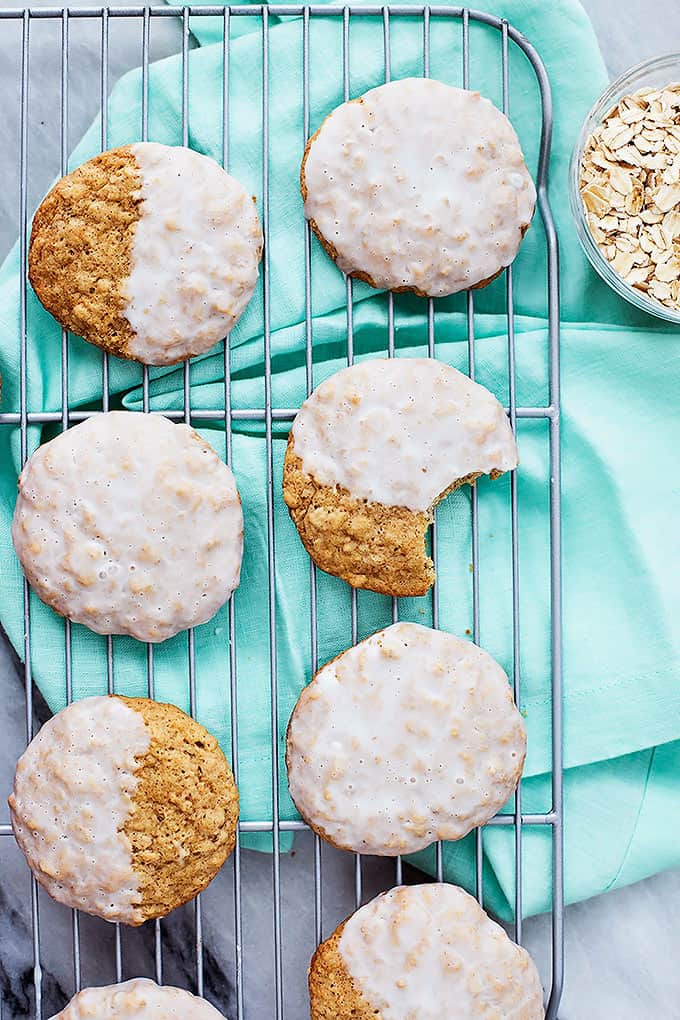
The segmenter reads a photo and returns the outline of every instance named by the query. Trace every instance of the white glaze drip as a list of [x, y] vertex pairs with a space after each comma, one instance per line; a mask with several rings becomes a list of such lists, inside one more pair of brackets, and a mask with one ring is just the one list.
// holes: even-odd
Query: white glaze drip
[[138, 978], [114, 985], [85, 989], [78, 993], [62, 1011], [51, 1020], [224, 1020], [223, 1015], [204, 999], [195, 996], [184, 990], [169, 986], [160, 986], [148, 979]]
[[358, 910], [345, 924], [338, 949], [357, 989], [384, 1020], [442, 1020], [443, 1016], [460, 1020], [543, 1020], [542, 990], [535, 965], [527, 952], [511, 941], [501, 927], [490, 919], [473, 898], [456, 886], [434, 883], [425, 885], [394, 888]]
[[525, 725], [515, 706], [506, 675], [492, 657], [472, 643], [413, 623], [400, 622], [369, 637], [322, 668], [301, 696], [292, 716], [288, 734], [288, 771], [291, 794], [301, 814], [339, 847], [363, 853], [389, 855], [416, 852], [438, 839], [457, 840], [495, 814], [513, 792], [521, 774], [526, 745]]
[[325, 240], [335, 248], [337, 265], [345, 272], [367, 272], [375, 286], [392, 289], [408, 286], [435, 297], [451, 294], [488, 280], [515, 258], [525, 228], [532, 218], [536, 195], [515, 131], [506, 116], [478, 93], [453, 88], [434, 80], [407, 78], [372, 89], [359, 100], [343, 104], [330, 115], [311, 144], [303, 171], [307, 192], [304, 214], [315, 222]]
[[150, 143], [140, 143], [130, 146], [141, 172], [141, 214], [134, 233], [131, 271], [124, 288], [127, 301], [125, 315], [136, 335], [130, 344], [130, 353], [139, 361], [154, 365], [167, 364], [207, 351], [233, 328], [249, 301], [257, 280], [262, 244], [262, 232], [253, 199], [240, 184], [211, 159], [189, 149]]
[[136, 781], [137, 758], [147, 752], [151, 738], [141, 715], [116, 698], [92, 697], [75, 702], [47, 721], [18, 761], [10, 806], [14, 835], [37, 879], [55, 900], [115, 922], [137, 923], [141, 922], [139, 880], [133, 870], [130, 843], [122, 829], [132, 810]]
[[97, 415], [57, 436], [34, 453], [21, 474], [12, 532], [15, 548], [33, 588], [42, 599], [72, 620], [103, 634], [129, 634], [141, 640], [157, 642], [211, 618], [238, 585], [243, 545], [243, 519], [239, 495], [231, 471], [193, 429], [155, 414], [111, 412]]
[[404, 506], [414, 511], [426, 511], [453, 482], [472, 473], [510, 470], [518, 466], [517, 450], [508, 418], [497, 399], [486, 389], [445, 363], [425, 358], [368, 359], [338, 372], [322, 383], [303, 404], [293, 424], [294, 452], [301, 458], [303, 470], [321, 484], [342, 486], [353, 496], [392, 506]]

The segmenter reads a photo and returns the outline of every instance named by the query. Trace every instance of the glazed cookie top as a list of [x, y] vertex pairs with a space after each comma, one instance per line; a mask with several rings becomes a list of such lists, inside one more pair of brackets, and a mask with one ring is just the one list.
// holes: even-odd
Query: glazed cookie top
[[187, 148], [145, 142], [130, 146], [140, 171], [140, 216], [133, 237], [131, 272], [124, 285], [125, 315], [135, 333], [128, 346], [134, 359], [150, 364], [158, 364], [206, 351], [231, 330], [247, 305], [257, 281], [262, 244], [262, 232], [253, 199], [240, 184], [211, 159]]
[[223, 1015], [204, 999], [195, 996], [187, 991], [169, 986], [160, 986], [147, 978], [138, 978], [108, 986], [88, 988], [79, 992], [62, 1011], [55, 1015], [51, 1020], [223, 1020]]
[[29, 277], [40, 300], [62, 325], [115, 355], [153, 365], [167, 365], [207, 351], [233, 328], [247, 305], [256, 284], [263, 239], [253, 197], [213, 160], [188, 148], [145, 142], [109, 150], [90, 160], [59, 180], [37, 209], [32, 225], [29, 255]]
[[122, 828], [133, 810], [133, 796], [137, 786], [137, 759], [148, 751], [151, 737], [142, 717], [118, 698], [92, 697], [77, 701], [47, 721], [18, 761], [10, 804], [12, 823], [17, 841], [42, 885], [54, 899], [108, 919], [137, 924], [141, 921], [139, 879], [132, 866], [131, 845]]
[[518, 466], [517, 448], [509, 421], [500, 403], [489, 391], [455, 369], [437, 360], [424, 358], [367, 359], [338, 372], [318, 386], [302, 406], [292, 426], [293, 451], [302, 461], [302, 470], [322, 485], [343, 487], [354, 497], [392, 506], [403, 506], [413, 511], [427, 511], [455, 481], [475, 473], [503, 472]]
[[526, 749], [525, 725], [515, 706], [506, 675], [492, 657], [471, 642], [416, 624], [399, 622], [367, 638], [323, 667], [302, 693], [290, 721], [286, 747], [290, 792], [302, 816], [320, 833], [340, 848], [369, 854], [390, 855], [416, 852], [438, 839], [459, 839], [494, 815], [514, 791], [521, 775]]
[[330, 114], [308, 146], [300, 174], [306, 215], [343, 272], [364, 276], [376, 288], [413, 289], [424, 295], [440, 297], [487, 282], [515, 258], [524, 232], [532, 218], [536, 195], [515, 131], [506, 116], [476, 92], [454, 88], [432, 79], [406, 78], [374, 88], [359, 99], [342, 104]]
[[9, 805], [14, 834], [36, 878], [56, 901], [113, 922], [135, 925], [166, 914], [207, 887], [233, 847], [238, 816], [238, 794], [229, 766], [213, 735], [174, 705], [117, 696], [94, 696], [74, 702], [46, 722], [18, 761]]
[[544, 1016], [541, 987], [537, 970], [528, 953], [511, 941], [501, 927], [490, 919], [474, 898], [456, 886], [435, 883], [417, 886], [399, 887], [381, 895], [356, 911], [345, 923], [338, 949], [356, 988], [384, 1020], [441, 1020], [443, 1003], [454, 1004], [456, 1020], [541, 1020]]
[[22, 471], [12, 530], [15, 548], [29, 581], [39, 597], [63, 615], [101, 634], [128, 634], [141, 640], [157, 642], [212, 618], [239, 583], [243, 541], [243, 521], [240, 500], [233, 475], [211, 447], [190, 426], [172, 423], [161, 415], [111, 412], [94, 416], [38, 448]]

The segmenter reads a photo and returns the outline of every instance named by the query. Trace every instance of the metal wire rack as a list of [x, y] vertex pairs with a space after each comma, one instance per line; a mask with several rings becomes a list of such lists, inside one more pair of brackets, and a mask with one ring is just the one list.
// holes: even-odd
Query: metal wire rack
[[[142, 65], [140, 140], [148, 138], [150, 40], [152, 23], [159, 19], [176, 19], [181, 29], [181, 142], [189, 143], [188, 68], [192, 19], [219, 18], [222, 26], [222, 159], [229, 168], [229, 64], [234, 22], [246, 17], [256, 24], [261, 38], [262, 155], [261, 210], [266, 240], [263, 263], [264, 406], [232, 408], [230, 348], [225, 342], [223, 403], [211, 409], [192, 409], [191, 363], [184, 364], [183, 410], [163, 412], [179, 421], [223, 423], [227, 461], [231, 463], [233, 423], [248, 421], [263, 424], [267, 466], [268, 599], [271, 702], [271, 729], [275, 747], [280, 728], [277, 671], [274, 505], [279, 496], [272, 449], [273, 423], [292, 421], [296, 408], [276, 407], [272, 395], [271, 268], [268, 247], [270, 215], [270, 136], [269, 127], [270, 23], [273, 17], [302, 19], [303, 137], [290, 140], [302, 150], [310, 133], [310, 72], [314, 59], [309, 30], [317, 19], [342, 19], [342, 83], [345, 100], [350, 96], [350, 23], [359, 16], [382, 24], [385, 81], [391, 77], [391, 28], [405, 18], [422, 28], [422, 74], [429, 76], [431, 33], [443, 18], [458, 24], [462, 34], [463, 86], [471, 83], [470, 25], [483, 24], [497, 32], [503, 109], [510, 111], [509, 56], [512, 46], [523, 52], [534, 70], [540, 94], [542, 121], [536, 182], [547, 250], [546, 311], [549, 325], [548, 400], [543, 406], [519, 406], [516, 397], [516, 354], [512, 267], [505, 272], [509, 416], [514, 430], [520, 419], [543, 419], [548, 423], [550, 534], [550, 597], [552, 712], [552, 805], [545, 814], [524, 814], [519, 791], [511, 812], [497, 816], [488, 824], [513, 826], [515, 854], [514, 936], [522, 941], [522, 836], [525, 826], [542, 826], [552, 834], [551, 967], [544, 979], [548, 992], [547, 1017], [557, 1018], [563, 982], [563, 899], [560, 516], [560, 427], [558, 249], [547, 191], [552, 122], [551, 94], [546, 71], [535, 49], [512, 25], [490, 14], [458, 7], [277, 5], [276, 9], [256, 6], [190, 7], [41, 8], [0, 10], [0, 25], [14, 23], [21, 46], [19, 182], [20, 258], [20, 407], [0, 412], [0, 427], [19, 432], [22, 464], [28, 458], [28, 425], [56, 423], [64, 429], [97, 411], [69, 408], [69, 336], [62, 334], [61, 363], [62, 408], [57, 412], [29, 411], [26, 253], [31, 169], [29, 160], [30, 42], [36, 20], [50, 22], [60, 53], [60, 133], [61, 173], [68, 169], [69, 142], [70, 34], [75, 20], [85, 19], [96, 33], [100, 53], [98, 90], [101, 102], [101, 149], [108, 148], [109, 38], [111, 20], [124, 18], [138, 30]], [[244, 952], [241, 833], [270, 832], [272, 836], [273, 1015], [279, 1020], [288, 1016], [285, 993], [287, 977], [282, 936], [282, 893], [280, 833], [306, 829], [302, 822], [281, 820], [279, 809], [279, 755], [272, 754], [272, 819], [241, 822], [233, 859], [233, 917], [235, 1018], [253, 1017], [244, 984], [244, 971], [250, 964]], [[512, 680], [516, 700], [520, 697], [519, 561], [518, 491], [514, 472], [510, 484], [512, 560]], [[231, 760], [238, 781], [238, 679], [234, 649], [235, 619], [233, 600], [229, 606], [229, 642], [225, 644], [231, 724]], [[40, 921], [38, 888], [34, 879], [31, 886], [33, 1016], [43, 1018]], [[304, 238], [306, 379], [308, 393], [313, 388], [312, 241], [308, 225]], [[23, 602], [26, 739], [32, 738], [33, 717], [31, 601], [24, 581]], [[471, 519], [473, 640], [480, 630], [478, 494], [471, 489]], [[321, 843], [315, 835], [312, 852], [314, 933], [317, 944], [323, 936]], [[204, 991], [204, 957], [201, 898], [196, 899], [193, 910], [196, 991]], [[318, 666], [316, 571], [310, 565], [311, 674]], [[475, 297], [466, 293], [468, 368], [475, 377]], [[81, 918], [72, 912], [73, 982], [76, 991], [81, 985]], [[423, 303], [427, 354], [437, 355], [436, 302]], [[347, 362], [354, 360], [354, 309], [352, 280], [346, 279]], [[196, 673], [193, 632], [188, 633], [188, 681], [191, 711], [196, 709]], [[154, 935], [155, 976], [162, 981], [164, 968], [162, 922], [156, 920]], [[388, 354], [395, 355], [395, 303], [392, 294], [386, 296]], [[70, 623], [64, 623], [67, 700], [73, 693]], [[482, 831], [476, 831], [476, 892], [483, 901]], [[109, 409], [109, 357], [102, 356], [101, 410]], [[354, 861], [354, 898], [359, 905], [364, 897], [362, 857]], [[123, 975], [123, 942], [119, 927], [115, 931], [115, 977]], [[154, 697], [154, 647], [147, 646], [148, 695]], [[114, 644], [107, 639], [108, 691], [114, 691]], [[149, 371], [142, 370], [143, 411], [150, 412]], [[351, 639], [357, 640], [357, 595], [351, 592]], [[439, 625], [439, 595], [436, 584], [432, 596], [432, 623]], [[442, 844], [436, 846], [436, 878], [443, 878]], [[394, 878], [402, 881], [402, 861], [397, 858]], [[12, 835], [8, 822], [1, 822], [0, 836]], [[399, 617], [399, 603], [392, 603], [393, 620]]]

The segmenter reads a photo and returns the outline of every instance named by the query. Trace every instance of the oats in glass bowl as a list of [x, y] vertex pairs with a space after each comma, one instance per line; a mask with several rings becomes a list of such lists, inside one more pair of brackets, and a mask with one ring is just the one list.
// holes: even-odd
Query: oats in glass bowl
[[619, 99], [588, 138], [581, 157], [579, 186], [592, 238], [612, 267], [629, 285], [673, 309], [680, 310], [680, 83], [660, 88], [646, 87]]

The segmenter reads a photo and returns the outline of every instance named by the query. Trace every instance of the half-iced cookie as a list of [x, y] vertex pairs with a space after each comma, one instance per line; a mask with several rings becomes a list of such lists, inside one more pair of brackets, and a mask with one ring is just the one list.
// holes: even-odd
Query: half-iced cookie
[[240, 499], [231, 471], [191, 426], [173, 423], [160, 415], [111, 412], [95, 415], [38, 448], [21, 473], [12, 530], [14, 546], [28, 580], [39, 597], [59, 613], [102, 634], [128, 634], [140, 640], [157, 642], [212, 618], [239, 583], [243, 543], [243, 520]]
[[231, 771], [215, 738], [177, 707], [144, 699], [100, 696], [79, 700], [52, 717], [40, 730], [19, 760], [9, 804], [14, 835], [38, 881], [56, 901], [106, 919], [133, 925], [165, 915], [206, 888], [234, 847], [238, 810], [238, 794]]
[[525, 725], [513, 701], [506, 674], [490, 655], [469, 641], [416, 624], [400, 622], [368, 638], [322, 667], [300, 696], [289, 723], [286, 755], [290, 793], [301, 815], [317, 833], [339, 848], [368, 854], [387, 855], [414, 853], [438, 839], [457, 840], [492, 817], [515, 791], [522, 772], [526, 748]]
[[110, 150], [85, 163], [57, 183], [39, 206], [33, 221], [29, 253], [29, 277], [41, 302], [63, 326], [116, 356], [152, 365], [167, 365], [207, 351], [233, 328], [247, 305], [256, 284], [263, 240], [253, 197], [213, 160], [190, 149], [145, 142]]
[[52, 1020], [129, 1020], [224, 1020], [223, 1015], [204, 999], [176, 987], [158, 985], [149, 979], [137, 978], [118, 984], [84, 989], [74, 996], [65, 1008], [54, 1016]]
[[425, 550], [425, 538], [437, 503], [454, 489], [487, 473], [493, 478], [518, 466], [517, 450], [510, 423], [499, 402], [490, 392], [453, 368], [434, 359], [365, 360], [332, 376], [320, 385], [303, 404], [291, 428], [284, 464], [284, 498], [307, 551], [318, 566], [355, 586], [397, 596], [424, 594], [435, 580], [434, 567]]
[[510, 940], [501, 927], [490, 919], [474, 898], [455, 885], [435, 884], [393, 888], [359, 909], [320, 945], [311, 963], [309, 982], [312, 1020], [444, 1020], [543, 1020], [542, 986], [530, 954]]
[[374, 88], [358, 99], [342, 104], [328, 116], [306, 147], [301, 169], [301, 186], [306, 216], [326, 251], [344, 272], [360, 278], [375, 287], [439, 297], [487, 284], [512, 262], [533, 215], [536, 194], [516, 133], [506, 116], [478, 93], [454, 88], [432, 79], [407, 78]]

